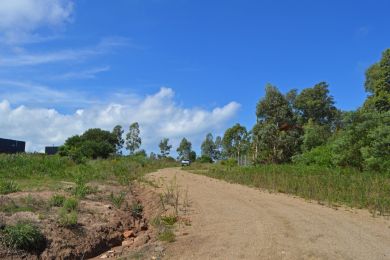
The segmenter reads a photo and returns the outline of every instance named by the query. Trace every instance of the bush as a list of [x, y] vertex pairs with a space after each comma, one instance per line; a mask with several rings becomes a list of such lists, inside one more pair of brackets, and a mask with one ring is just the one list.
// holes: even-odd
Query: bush
[[52, 207], [62, 207], [64, 204], [66, 198], [64, 197], [66, 196], [56, 194], [52, 196], [49, 202], [49, 205]]
[[332, 154], [332, 150], [330, 145], [322, 145], [324, 146], [319, 146], [310, 150], [299, 155], [293, 156], [292, 159], [293, 162], [299, 164], [311, 165], [315, 165], [327, 167], [332, 167], [334, 166]]
[[19, 222], [15, 225], [6, 226], [2, 234], [2, 239], [4, 244], [10, 248], [23, 250], [30, 251], [42, 251], [45, 247], [46, 242], [45, 238], [38, 228], [30, 223]]
[[212, 163], [213, 161], [210, 157], [206, 155], [202, 155], [198, 160], [199, 162], [204, 163]]
[[18, 185], [14, 181], [10, 180], [12, 181], [4, 181], [0, 182], [0, 194], [7, 194], [16, 192], [20, 190]]

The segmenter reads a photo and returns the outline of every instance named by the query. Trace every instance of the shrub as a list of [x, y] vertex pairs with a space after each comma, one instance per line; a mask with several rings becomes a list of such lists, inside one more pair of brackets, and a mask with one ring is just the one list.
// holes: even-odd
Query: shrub
[[64, 197], [66, 196], [56, 194], [54, 195], [50, 198], [49, 205], [52, 207], [62, 207], [64, 204], [66, 198]]
[[30, 223], [19, 222], [15, 225], [6, 226], [2, 233], [2, 239], [4, 244], [10, 248], [23, 250], [30, 251], [41, 251], [44, 249], [46, 242], [45, 238], [38, 228]]
[[0, 194], [7, 194], [16, 192], [20, 190], [19, 187], [16, 182], [12, 181], [4, 181], [0, 182]]

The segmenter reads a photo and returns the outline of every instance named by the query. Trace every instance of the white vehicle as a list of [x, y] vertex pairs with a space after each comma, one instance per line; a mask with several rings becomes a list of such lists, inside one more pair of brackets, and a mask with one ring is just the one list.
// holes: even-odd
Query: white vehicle
[[190, 160], [184, 159], [182, 160], [181, 161], [181, 165], [184, 166], [190, 166], [190, 162], [191, 164]]

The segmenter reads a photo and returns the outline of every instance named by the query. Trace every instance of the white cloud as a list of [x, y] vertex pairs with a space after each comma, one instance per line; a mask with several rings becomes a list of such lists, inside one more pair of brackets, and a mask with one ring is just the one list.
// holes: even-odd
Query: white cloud
[[13, 108], [7, 100], [0, 101], [0, 132], [7, 138], [13, 138], [27, 141], [29, 151], [42, 150], [44, 146], [53, 144], [58, 145], [63, 143], [66, 138], [72, 135], [81, 133], [87, 129], [97, 127], [108, 130], [112, 129], [116, 124], [120, 124], [127, 128], [130, 123], [136, 121], [140, 123], [144, 149], [150, 150], [156, 150], [159, 141], [164, 137], [169, 137], [176, 146], [182, 137], [186, 137], [193, 141], [195, 146], [200, 146], [197, 142], [203, 138], [207, 132], [221, 131], [236, 114], [240, 106], [237, 102], [232, 102], [222, 107], [215, 108], [211, 111], [203, 109], [191, 108], [184, 108], [177, 105], [174, 100], [174, 91], [169, 88], [162, 88], [155, 94], [133, 100], [132, 104], [116, 102], [103, 105], [93, 106], [82, 110], [78, 110], [72, 114], [62, 114], [54, 109], [40, 108], [31, 108], [24, 106], [20, 106]]
[[74, 8], [73, 1], [69, 0], [2, 0], [0, 3], [0, 28], [2, 41], [10, 44], [41, 41], [44, 38], [35, 32], [41, 28], [57, 28], [62, 26], [71, 20]]
[[75, 61], [79, 62], [84, 60], [92, 56], [104, 54], [110, 52], [113, 48], [129, 44], [126, 38], [116, 37], [109, 37], [107, 38], [103, 38], [97, 45], [84, 48], [72, 49], [68, 49], [51, 52], [35, 53], [32, 54], [24, 51], [20, 51], [14, 55], [0, 57], [0, 66], [5, 67], [31, 66], [52, 63], [68, 61]]
[[65, 73], [61, 75], [58, 75], [51, 78], [55, 79], [60, 80], [81, 79], [95, 79], [97, 74], [104, 72], [106, 72], [110, 70], [110, 67], [108, 66], [104, 66], [106, 67], [99, 67], [85, 70], [81, 71], [74, 71]]

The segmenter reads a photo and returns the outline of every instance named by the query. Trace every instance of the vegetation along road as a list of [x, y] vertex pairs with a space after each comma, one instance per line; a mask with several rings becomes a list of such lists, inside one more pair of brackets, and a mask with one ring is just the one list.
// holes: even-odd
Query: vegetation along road
[[288, 195], [268, 192], [236, 184], [232, 184], [222, 181], [184, 171], [177, 168], [170, 168], [161, 170], [150, 175], [153, 179], [163, 179], [167, 181], [176, 178], [177, 183], [183, 190], [187, 190], [190, 205], [189, 218], [191, 218], [191, 226], [185, 227], [177, 237], [177, 241], [166, 250], [166, 259], [390, 259], [390, 220], [385, 217], [374, 217], [366, 210], [342, 208], [335, 209]]

